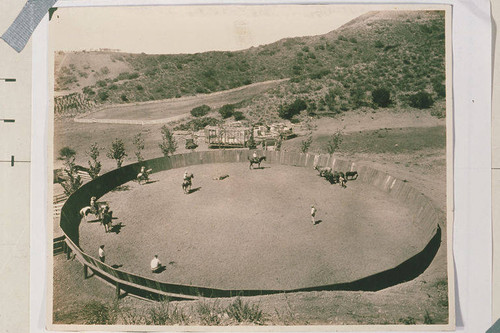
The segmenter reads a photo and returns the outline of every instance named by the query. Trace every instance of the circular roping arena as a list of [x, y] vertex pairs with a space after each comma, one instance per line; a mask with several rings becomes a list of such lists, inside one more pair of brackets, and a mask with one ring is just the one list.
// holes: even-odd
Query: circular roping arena
[[[114, 231], [106, 233], [103, 226], [90, 215], [87, 222], [81, 220], [79, 228], [79, 246], [85, 253], [96, 258], [99, 246], [105, 244], [106, 264], [124, 271], [162, 282], [201, 287], [236, 290], [294, 290], [346, 284], [389, 271], [421, 253], [435, 235], [437, 228], [436, 217], [427, 199], [405, 183], [379, 171], [366, 167], [360, 167], [358, 179], [347, 182], [347, 188], [330, 184], [313, 169], [313, 165], [328, 166], [340, 171], [356, 170], [356, 165], [324, 156], [271, 152], [259, 152], [269, 158], [257, 169], [249, 169], [248, 151], [194, 153], [167, 170], [156, 172], [154, 164], [149, 183], [140, 185], [134, 180], [127, 181], [101, 196], [98, 201], [108, 203], [113, 213]], [[184, 170], [194, 174], [192, 192], [186, 195], [181, 187]], [[167, 268], [161, 273], [151, 273], [149, 265], [155, 253]], [[310, 213], [312, 203], [317, 208], [316, 225], [312, 224]], [[216, 158], [230, 153], [232, 158]], [[131, 172], [136, 174], [138, 164]]]

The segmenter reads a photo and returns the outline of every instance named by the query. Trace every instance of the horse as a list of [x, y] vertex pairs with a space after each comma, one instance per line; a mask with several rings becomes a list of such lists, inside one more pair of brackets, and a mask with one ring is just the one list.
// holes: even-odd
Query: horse
[[[341, 179], [343, 179], [345, 182], [345, 174], [343, 172], [335, 171], [333, 173], [333, 177], [334, 181], [333, 184], [337, 183], [341, 183]], [[343, 184], [340, 185], [343, 186]]]
[[87, 215], [91, 213], [92, 209], [90, 206], [86, 206], [82, 208], [79, 213], [80, 214], [80, 218], [85, 218], [85, 222], [87, 222]]
[[258, 157], [252, 158], [248, 157], [249, 163], [250, 161], [249, 169], [252, 169], [253, 164], [257, 164], [259, 169], [263, 160], [266, 160], [266, 156], [260, 156], [262, 157]]
[[143, 181], [146, 183], [149, 181], [149, 173], [153, 170], [151, 169], [145, 170], [144, 166], [143, 168], [142, 166], [141, 171], [137, 176], [136, 180], [137, 180], [140, 185], [142, 180]]
[[113, 212], [108, 210], [110, 209], [106, 206], [107, 209], [105, 209], [102, 215], [102, 223], [105, 229], [105, 232], [109, 232], [113, 226], [112, 223], [112, 216]]
[[348, 171], [345, 173], [346, 179], [346, 180], [350, 178], [352, 180], [354, 180], [358, 178], [358, 172], [356, 171]]
[[315, 166], [314, 169], [318, 171], [320, 176], [323, 177], [325, 177], [326, 174], [332, 172], [332, 169], [329, 167], [323, 167]]
[[323, 173], [323, 177], [332, 184], [336, 184], [341, 182], [340, 179], [343, 179], [345, 184], [345, 178], [346, 180], [344, 173], [342, 172], [328, 170]]
[[185, 176], [184, 180], [182, 184], [182, 187], [185, 194], [187, 194], [191, 192], [192, 180], [194, 177], [194, 175], [192, 174]]
[[97, 207], [97, 211], [95, 207], [90, 206], [86, 206], [81, 209], [79, 213], [81, 218], [85, 218], [86, 223], [87, 221], [87, 216], [90, 214], [94, 214], [97, 219], [102, 220], [103, 216], [102, 215], [104, 211], [106, 204], [98, 204]]

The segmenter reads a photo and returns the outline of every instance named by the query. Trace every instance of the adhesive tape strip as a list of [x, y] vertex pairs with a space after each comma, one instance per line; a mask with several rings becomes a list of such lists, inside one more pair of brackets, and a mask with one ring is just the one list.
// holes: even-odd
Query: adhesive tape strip
[[18, 16], [1, 37], [5, 42], [18, 52], [21, 52], [29, 40], [34, 30], [40, 22], [57, 0], [28, 0]]

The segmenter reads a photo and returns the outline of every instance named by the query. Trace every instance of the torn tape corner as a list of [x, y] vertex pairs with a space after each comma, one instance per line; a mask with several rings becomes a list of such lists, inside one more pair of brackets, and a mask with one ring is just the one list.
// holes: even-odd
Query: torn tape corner
[[498, 319], [493, 325], [493, 326], [489, 328], [486, 332], [487, 333], [500, 333], [500, 319]]
[[50, 8], [54, 5], [57, 0], [28, 0], [19, 14], [7, 30], [0, 38], [2, 39], [15, 50], [19, 53], [24, 49], [32, 34], [45, 15], [47, 14]]

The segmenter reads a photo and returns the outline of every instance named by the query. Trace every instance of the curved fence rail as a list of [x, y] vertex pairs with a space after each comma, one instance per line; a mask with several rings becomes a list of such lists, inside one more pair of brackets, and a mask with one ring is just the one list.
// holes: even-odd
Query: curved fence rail
[[60, 225], [65, 235], [66, 253], [73, 252], [75, 256], [84, 266], [84, 276], [88, 277], [88, 268], [115, 284], [118, 297], [121, 289], [140, 291], [169, 297], [191, 299], [206, 297], [254, 296], [284, 292], [293, 292], [315, 290], [377, 290], [415, 278], [425, 270], [433, 259], [440, 245], [441, 239], [441, 230], [439, 226], [439, 216], [429, 199], [406, 183], [385, 173], [366, 166], [358, 166], [354, 163], [337, 159], [327, 155], [321, 155], [279, 152], [261, 151], [260, 155], [265, 155], [267, 163], [280, 164], [312, 168], [316, 166], [328, 167], [340, 171], [358, 171], [358, 180], [375, 186], [409, 206], [417, 229], [415, 236], [422, 241], [421, 251], [396, 267], [359, 280], [336, 284], [289, 290], [227, 290], [186, 285], [164, 283], [116, 269], [86, 254], [79, 246], [80, 209], [88, 204], [92, 196], [99, 198], [114, 188], [134, 179], [143, 165], [156, 172], [199, 164], [248, 162], [249, 150], [217, 150], [175, 155], [167, 158], [162, 157], [128, 165], [107, 173], [84, 185], [69, 197], [61, 211]]

